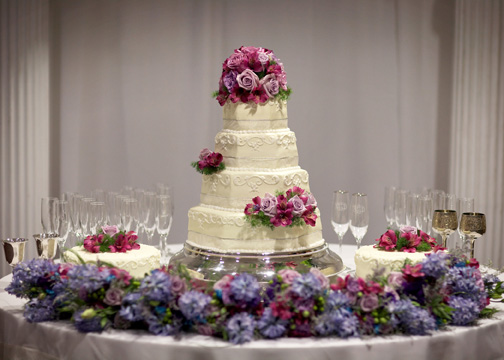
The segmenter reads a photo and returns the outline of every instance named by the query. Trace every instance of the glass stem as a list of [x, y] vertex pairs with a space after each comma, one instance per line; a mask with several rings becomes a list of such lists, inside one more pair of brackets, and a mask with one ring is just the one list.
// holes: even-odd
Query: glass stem
[[339, 252], [342, 257], [342, 244], [343, 236], [340, 236], [338, 233], [339, 245]]
[[474, 247], [475, 243], [475, 238], [471, 238], [470, 240], [471, 246], [471, 258], [475, 258], [475, 251]]
[[446, 244], [447, 242], [447, 235], [445, 234], [441, 234], [442, 242], [442, 246], [443, 248], [447, 248]]

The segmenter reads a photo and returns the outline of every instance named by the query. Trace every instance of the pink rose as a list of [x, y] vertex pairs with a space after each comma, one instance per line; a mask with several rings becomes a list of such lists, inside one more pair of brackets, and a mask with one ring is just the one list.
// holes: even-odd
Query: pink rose
[[103, 302], [108, 305], [113, 306], [121, 305], [122, 300], [124, 292], [124, 291], [118, 288], [110, 288], [105, 292], [105, 297]]
[[279, 271], [278, 272], [277, 274], [281, 277], [283, 282], [290, 285], [291, 284], [293, 283], [294, 279], [301, 276], [297, 271], [290, 269], [283, 269]]
[[269, 55], [264, 52], [264, 49], [260, 49], [257, 54], [258, 59], [260, 63], [264, 66], [268, 64], [269, 62]]
[[199, 160], [204, 161], [208, 155], [209, 155], [213, 152], [208, 149], [209, 148], [205, 148], [201, 150], [199, 156]]
[[289, 202], [292, 203], [293, 207], [292, 208], [292, 214], [295, 216], [300, 216], [304, 213], [306, 209], [304, 204], [302, 200], [300, 199], [298, 195], [296, 195], [290, 199]]
[[327, 289], [329, 286], [329, 281], [325, 275], [323, 275], [319, 269], [313, 267], [310, 269], [310, 273], [312, 273], [319, 281], [320, 282], [323, 289]]
[[239, 86], [244, 89], [250, 91], [252, 90], [259, 85], [259, 79], [257, 75], [251, 70], [250, 69], [246, 69], [236, 77]]
[[400, 233], [406, 233], [417, 234], [417, 228], [413, 226], [403, 226], [399, 229]]
[[113, 236], [117, 233], [119, 232], [119, 230], [117, 226], [113, 225], [109, 226], [102, 226], [101, 228], [103, 232], [104, 233], [112, 237]]
[[378, 296], [374, 293], [370, 293], [368, 294], [364, 294], [361, 298], [359, 302], [359, 304], [361, 308], [364, 312], [370, 312], [377, 308], [379, 303], [378, 300]]
[[174, 294], [178, 295], [184, 293], [186, 289], [186, 283], [178, 276], [172, 276], [171, 279], [171, 290], [172, 290]]
[[274, 97], [274, 95], [278, 94], [279, 90], [279, 84], [277, 80], [276, 79], [275, 75], [271, 74], [269, 74], [260, 80], [260, 84], [261, 84], [267, 96], [270, 98]]
[[401, 287], [404, 281], [404, 278], [402, 273], [400, 272], [391, 272], [388, 277], [387, 281], [390, 286], [394, 288], [398, 288]]

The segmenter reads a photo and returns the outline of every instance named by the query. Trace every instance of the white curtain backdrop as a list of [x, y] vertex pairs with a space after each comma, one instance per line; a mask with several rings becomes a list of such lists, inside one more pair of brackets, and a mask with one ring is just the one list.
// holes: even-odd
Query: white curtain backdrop
[[[28, 259], [35, 257], [35, 245], [32, 235], [40, 229], [40, 198], [49, 195], [50, 181], [50, 147], [49, 84], [49, 0], [32, 1], [26, 0], [15, 1], [1, 0], [0, 5], [0, 189], [0, 238], [23, 237], [29, 240], [26, 255]], [[3, 277], [9, 270], [2, 253], [0, 271]]]
[[[203, 147], [213, 147], [215, 134], [222, 128], [220, 105], [209, 95], [216, 89], [222, 61], [241, 45], [263, 46], [274, 50], [284, 63], [293, 94], [289, 103], [289, 127], [296, 132], [301, 166], [309, 172], [311, 189], [319, 200], [326, 241], [337, 241], [329, 222], [332, 191], [338, 189], [368, 193], [370, 205], [370, 225], [363, 243], [371, 244], [386, 228], [382, 207], [384, 186], [394, 185], [418, 192], [423, 187], [447, 190], [450, 183], [450, 168], [455, 2], [451, 0], [397, 1], [388, 0], [288, 1], [176, 1], [90, 0], [54, 1], [51, 24], [54, 35], [51, 72], [54, 111], [51, 121], [56, 127], [58, 151], [51, 158], [54, 177], [50, 194], [58, 196], [65, 191], [89, 192], [94, 189], [118, 190], [124, 186], [148, 187], [157, 182], [171, 183], [175, 189], [175, 219], [169, 239], [173, 243], [186, 241], [187, 210], [199, 203], [201, 177], [189, 165]], [[33, 220], [29, 233], [37, 230], [38, 218]], [[353, 242], [351, 235], [346, 234], [345, 243]], [[38, 210], [40, 198], [33, 201]]]

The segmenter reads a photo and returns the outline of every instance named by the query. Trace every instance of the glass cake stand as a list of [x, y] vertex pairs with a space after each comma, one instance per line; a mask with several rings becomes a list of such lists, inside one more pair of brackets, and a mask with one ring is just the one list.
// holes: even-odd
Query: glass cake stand
[[211, 282], [215, 282], [227, 274], [233, 275], [246, 272], [254, 275], [260, 283], [265, 284], [272, 280], [278, 270], [285, 268], [292, 268], [300, 272], [307, 272], [312, 266], [318, 269], [329, 278], [330, 282], [334, 282], [338, 277], [343, 276], [350, 272], [350, 268], [344, 266], [342, 259], [328, 248], [327, 244], [305, 251], [282, 253], [277, 252], [257, 254], [249, 253], [219, 253], [192, 246], [185, 243], [184, 248], [172, 257], [169, 262], [170, 265], [184, 264], [192, 277]]

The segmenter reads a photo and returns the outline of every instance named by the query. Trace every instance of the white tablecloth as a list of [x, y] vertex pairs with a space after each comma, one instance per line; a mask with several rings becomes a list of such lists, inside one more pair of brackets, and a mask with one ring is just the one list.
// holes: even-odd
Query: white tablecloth
[[[6, 293], [4, 289], [11, 280], [10, 275], [0, 280], [0, 359], [34, 359], [39, 360], [52, 359], [95, 360], [116, 359], [124, 360], [131, 359], [202, 359], [257, 360], [286, 359], [290, 360], [325, 359], [362, 359], [369, 360], [396, 359], [400, 360], [431, 359], [451, 359], [455, 360], [470, 359], [504, 359], [504, 312], [497, 313], [493, 319], [480, 320], [478, 326], [468, 327], [456, 327], [437, 332], [430, 336], [395, 336], [358, 339], [316, 338], [268, 340], [259, 340], [238, 346], [232, 345], [219, 339], [192, 334], [184, 334], [179, 338], [154, 336], [144, 331], [132, 330], [124, 331], [112, 330], [101, 333], [82, 334], [76, 331], [71, 323], [62, 321], [31, 324], [25, 321], [22, 315], [22, 306], [25, 302]], [[349, 245], [344, 247], [343, 260], [347, 266], [353, 267], [352, 257], [355, 247]], [[504, 311], [504, 304], [495, 303], [491, 305]]]

